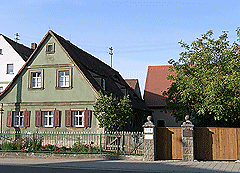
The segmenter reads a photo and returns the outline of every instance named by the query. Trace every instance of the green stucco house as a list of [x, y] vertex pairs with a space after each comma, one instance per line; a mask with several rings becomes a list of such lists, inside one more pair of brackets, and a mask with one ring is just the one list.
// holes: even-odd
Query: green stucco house
[[103, 129], [98, 128], [98, 123], [96, 117], [92, 114], [93, 106], [99, 96], [98, 92], [101, 91], [105, 94], [113, 93], [113, 96], [121, 98], [125, 95], [129, 94], [134, 110], [134, 117], [131, 123], [127, 124], [126, 130], [140, 130], [149, 110], [142, 99], [138, 95], [125, 81], [118, 72], [92, 55], [84, 51], [62, 37], [50, 30], [45, 36], [28, 60], [5, 90], [0, 96], [0, 102], [3, 106], [4, 113], [1, 116], [1, 131], [8, 131], [12, 132], [16, 131], [27, 132], [37, 131], [42, 132], [56, 131], [61, 132], [86, 131], [87, 132], [99, 132]]

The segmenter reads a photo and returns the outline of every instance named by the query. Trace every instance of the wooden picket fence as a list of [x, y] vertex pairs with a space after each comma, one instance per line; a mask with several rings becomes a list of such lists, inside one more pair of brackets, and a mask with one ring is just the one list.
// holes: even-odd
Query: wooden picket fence
[[[198, 127], [194, 129], [194, 156], [196, 160], [240, 160], [240, 128], [227, 128], [205, 127], [202, 128]], [[164, 127], [162, 128], [156, 128], [157, 159], [177, 159], [182, 160], [182, 127]]]

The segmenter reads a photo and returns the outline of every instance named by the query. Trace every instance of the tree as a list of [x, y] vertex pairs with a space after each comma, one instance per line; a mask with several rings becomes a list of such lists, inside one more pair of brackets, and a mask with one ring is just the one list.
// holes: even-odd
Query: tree
[[165, 94], [167, 97], [166, 101], [168, 107], [171, 111], [178, 121], [183, 121], [186, 114], [191, 115], [193, 123], [197, 126], [224, 126], [239, 127], [240, 109], [240, 47], [239, 43], [240, 39], [240, 30], [238, 27], [237, 32], [237, 40], [231, 44], [228, 40], [228, 32], [224, 31], [222, 33], [216, 41], [213, 37], [213, 33], [211, 30], [204, 34], [189, 45], [181, 41], [179, 43], [185, 50], [180, 53], [180, 57], [178, 61], [170, 60], [169, 63], [172, 64], [169, 71], [173, 71], [175, 75], [169, 75], [168, 79], [172, 81], [172, 85]]
[[106, 132], [107, 131], [114, 131], [119, 130], [125, 126], [127, 122], [131, 120], [133, 113], [132, 105], [130, 104], [131, 100], [129, 99], [129, 95], [120, 99], [114, 98], [112, 94], [109, 95], [111, 96], [103, 95], [101, 91], [100, 93], [99, 91], [100, 98], [99, 98], [94, 106], [94, 114], [98, 120], [99, 121], [99, 125], [101, 128], [104, 127]]

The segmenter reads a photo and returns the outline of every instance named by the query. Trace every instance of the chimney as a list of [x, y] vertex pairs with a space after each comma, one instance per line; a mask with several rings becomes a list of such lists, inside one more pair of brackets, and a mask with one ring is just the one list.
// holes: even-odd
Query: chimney
[[34, 51], [37, 47], [37, 43], [31, 43], [31, 49], [34, 49]]

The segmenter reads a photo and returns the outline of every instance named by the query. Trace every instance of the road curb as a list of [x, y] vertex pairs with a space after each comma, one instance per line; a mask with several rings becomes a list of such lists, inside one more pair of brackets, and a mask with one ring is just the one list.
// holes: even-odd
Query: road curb
[[30, 158], [35, 159], [33, 158], [49, 159], [47, 158], [56, 159], [68, 159], [66, 158], [73, 159], [96, 159], [113, 160], [122, 160], [139, 161], [143, 161], [143, 156], [127, 155], [118, 155], [100, 154], [64, 154], [46, 153], [31, 153], [13, 152], [1, 152], [0, 154], [0, 158]]

